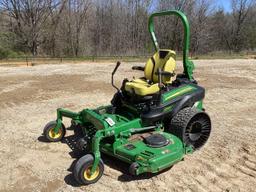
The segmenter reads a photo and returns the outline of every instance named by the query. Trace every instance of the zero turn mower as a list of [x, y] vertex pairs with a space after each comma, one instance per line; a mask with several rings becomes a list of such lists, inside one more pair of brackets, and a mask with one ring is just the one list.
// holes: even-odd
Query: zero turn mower
[[[183, 159], [185, 154], [189, 154], [199, 149], [205, 144], [209, 137], [211, 130], [211, 122], [203, 107], [203, 101], [205, 94], [205, 89], [198, 85], [196, 81], [193, 77], [194, 63], [188, 59], [190, 31], [188, 20], [182, 12], [175, 10], [153, 13], [149, 18], [149, 31], [156, 50], [155, 54], [148, 60], [145, 66], [135, 66], [131, 69], [144, 71], [144, 77], [130, 80], [125, 78], [120, 89], [115, 86], [113, 82], [113, 77], [121, 63], [119, 61], [112, 73], [112, 84], [117, 90], [111, 101], [111, 105], [101, 106], [95, 109], [84, 109], [79, 112], [72, 112], [61, 108], [57, 109], [57, 120], [48, 123], [43, 130], [45, 136], [49, 141], [56, 142], [62, 140], [65, 135], [65, 128], [62, 122], [63, 117], [71, 118], [71, 126], [74, 127], [74, 131], [79, 132], [80, 137], [76, 142], [76, 146], [83, 151], [85, 155], [78, 160], [74, 168], [73, 173], [76, 180], [81, 184], [89, 184], [97, 182], [101, 177], [104, 171], [104, 165], [100, 155], [103, 153], [114, 157], [129, 164], [129, 172], [133, 175], [138, 175], [146, 172], [155, 173], [170, 167]], [[154, 31], [154, 27], [153, 18], [165, 15], [174, 15], [181, 19], [184, 27], [183, 73], [175, 75], [174, 71], [176, 66], [175, 57], [175, 52], [168, 49], [160, 49]]]

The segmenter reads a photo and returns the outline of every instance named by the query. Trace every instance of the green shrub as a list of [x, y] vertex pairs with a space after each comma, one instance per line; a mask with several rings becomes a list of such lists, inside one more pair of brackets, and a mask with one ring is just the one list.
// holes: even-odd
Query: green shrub
[[9, 53], [10, 52], [6, 49], [0, 47], [0, 59], [4, 59], [8, 57]]
[[0, 59], [13, 58], [15, 58], [20, 57], [24, 55], [23, 53], [19, 53], [12, 50], [0, 47]]

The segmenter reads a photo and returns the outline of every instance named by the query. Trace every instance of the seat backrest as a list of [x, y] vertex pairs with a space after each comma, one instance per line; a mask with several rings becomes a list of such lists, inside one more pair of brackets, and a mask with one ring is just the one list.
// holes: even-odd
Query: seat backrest
[[[176, 54], [174, 51], [166, 49], [161, 49], [155, 53], [147, 62], [145, 66], [144, 75], [145, 73], [145, 78], [153, 82], [154, 83], [158, 83], [158, 75], [154, 74], [157, 72], [158, 68], [160, 68], [164, 71], [172, 73], [174, 72], [176, 65], [175, 59], [176, 55]], [[163, 83], [167, 83], [172, 81], [172, 78], [164, 77], [163, 78]]]

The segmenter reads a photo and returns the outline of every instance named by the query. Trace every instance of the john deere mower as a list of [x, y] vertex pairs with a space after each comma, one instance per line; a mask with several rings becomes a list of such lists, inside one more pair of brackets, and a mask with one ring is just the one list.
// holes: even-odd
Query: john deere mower
[[[73, 112], [61, 108], [57, 109], [57, 119], [47, 124], [44, 129], [44, 135], [49, 141], [54, 142], [62, 140], [65, 135], [65, 128], [62, 122], [63, 117], [71, 118], [71, 125], [76, 133], [80, 136], [76, 142], [76, 147], [83, 151], [84, 156], [79, 159], [74, 167], [73, 173], [76, 180], [81, 184], [91, 184], [97, 182], [101, 177], [104, 171], [104, 165], [101, 157], [101, 153], [107, 154], [127, 163], [131, 175], [138, 175], [144, 173], [156, 173], [171, 167], [176, 163], [184, 159], [184, 156], [193, 152], [199, 149], [205, 144], [209, 137], [211, 130], [211, 122], [209, 117], [203, 107], [203, 101], [205, 94], [205, 89], [199, 85], [193, 77], [194, 63], [188, 59], [189, 50], [190, 32], [188, 20], [182, 12], [175, 10], [153, 13], [149, 18], [149, 23], [148, 27], [156, 52], [147, 62], [145, 66], [135, 66], [131, 69], [144, 72], [144, 76], [140, 78], [136, 78], [129, 80], [124, 78], [121, 88], [115, 87], [113, 78], [115, 73], [120, 65], [118, 61], [112, 73], [112, 85], [117, 91], [114, 95], [109, 106], [101, 106], [95, 109], [84, 109], [79, 112]], [[175, 70], [176, 64], [175, 59], [176, 53], [168, 49], [160, 49], [154, 31], [154, 18], [160, 16], [166, 16], [168, 15], [175, 15], [183, 22], [184, 29], [183, 66], [184, 69], [182, 74], [175, 74]]]

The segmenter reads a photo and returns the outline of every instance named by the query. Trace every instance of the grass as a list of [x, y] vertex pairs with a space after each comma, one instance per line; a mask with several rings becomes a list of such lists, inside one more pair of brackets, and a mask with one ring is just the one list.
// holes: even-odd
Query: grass
[[[74, 63], [89, 62], [115, 62], [119, 60], [125, 62], [145, 62], [150, 56], [151, 55], [146, 56], [146, 55], [142, 56], [101, 56], [97, 57], [93, 56], [75, 57], [52, 58], [48, 57], [35, 57], [37, 58], [29, 57], [11, 58], [0, 60], [0, 65], [26, 65], [31, 66], [41, 64], [56, 64], [67, 63], [71, 63], [76, 64]], [[196, 60], [203, 59], [207, 60], [220, 59], [256, 59], [256, 54], [241, 53], [239, 54], [230, 54], [221, 52], [219, 53], [215, 53], [203, 55], [199, 55], [193, 56], [189, 59]], [[182, 54], [178, 54], [177, 59], [178, 60], [182, 60]]]
[[69, 58], [65, 57], [61, 58], [49, 58], [43, 57], [31, 58], [12, 58], [4, 59], [0, 60], [0, 65], [29, 65], [27, 66], [42, 64], [54, 64], [69, 63], [76, 64], [74, 63], [89, 62], [115, 62], [119, 60], [119, 61], [128, 62], [142, 62], [146, 60], [149, 56], [104, 56], [98, 57], [88, 56], [86, 57], [75, 57]]

